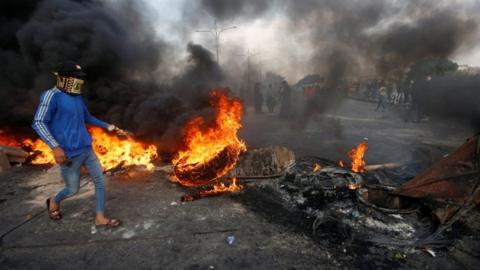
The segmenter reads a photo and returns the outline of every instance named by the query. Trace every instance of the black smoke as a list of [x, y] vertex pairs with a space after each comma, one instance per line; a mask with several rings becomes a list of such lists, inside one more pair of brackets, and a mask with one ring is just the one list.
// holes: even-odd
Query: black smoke
[[[427, 59], [449, 59], [464, 46], [471, 46], [478, 36], [478, 19], [475, 12], [457, 4], [435, 1], [393, 1], [371, 0], [362, 1], [344, 0], [335, 1], [327, 0], [310, 1], [291, 1], [287, 12], [291, 20], [291, 30], [294, 34], [300, 26], [311, 27], [311, 36], [310, 41], [314, 48], [313, 56], [309, 64], [325, 79], [325, 91], [315, 104], [309, 104], [316, 109], [305, 112], [322, 112], [337, 107], [342, 100], [343, 91], [338, 90], [346, 88], [344, 82], [352, 81], [367, 77], [385, 80], [399, 80], [405, 77], [405, 71], [419, 61]], [[432, 114], [439, 113], [445, 101], [450, 99], [460, 88], [461, 93], [453, 99], [459, 105], [451, 107], [450, 116], [442, 113], [443, 117], [466, 117], [474, 122], [479, 120], [474, 115], [478, 111], [467, 98], [478, 94], [472, 78], [456, 79], [449, 77], [441, 79], [443, 85], [437, 85], [441, 90], [425, 89], [428, 102], [424, 107]], [[453, 82], [447, 83], [451, 78]]]
[[[101, 118], [125, 128], [146, 139], [159, 140], [177, 129], [181, 120], [209, 106], [207, 91], [224, 83], [225, 78], [238, 78], [239, 84], [245, 81], [239, 70], [238, 58], [222, 55], [223, 63], [238, 62], [234, 72], [225, 72], [229, 67], [220, 68], [209, 51], [196, 44], [171, 44], [157, 37], [149, 8], [141, 1], [63, 0], [24, 1], [2, 0], [0, 6], [0, 128], [29, 127], [40, 93], [54, 85], [52, 73], [60, 61], [73, 60], [83, 66], [88, 75], [84, 95], [92, 112]], [[328, 95], [321, 98], [314, 111], [322, 112], [338, 105], [341, 100], [341, 90], [345, 82], [367, 76], [384, 79], [401, 77], [407, 68], [419, 60], [430, 58], [448, 59], [461, 48], [470, 46], [478, 34], [477, 6], [468, 7], [446, 1], [320, 0], [225, 1], [203, 0], [194, 4], [186, 3], [183, 11], [184, 17], [178, 26], [171, 27], [172, 34], [186, 37], [198, 27], [198, 21], [206, 22], [205, 11], [220, 21], [245, 23], [259, 19], [269, 20], [279, 16], [285, 21], [278, 33], [300, 41], [281, 44], [285, 50], [276, 56], [286, 61], [266, 60], [262, 71], [268, 71], [269, 61], [274, 66], [284, 62], [282, 76], [289, 77], [289, 73], [295, 73], [297, 65], [288, 65], [289, 61], [310, 68], [309, 74], [319, 74], [324, 80]], [[165, 73], [175, 69], [172, 54], [178, 53], [174, 48], [185, 48], [188, 55], [186, 67], [169, 81], [163, 80]], [[303, 45], [311, 51], [309, 60], [288, 59], [291, 51], [303, 51]]]
[[[322, 95], [305, 104], [294, 113], [305, 119], [313, 113], [322, 113], [338, 107], [343, 100], [345, 92], [351, 82], [362, 80], [366, 78], [387, 81], [393, 80], [400, 81], [405, 80], [407, 71], [419, 61], [434, 59], [450, 59], [462, 50], [474, 47], [479, 36], [478, 4], [431, 0], [421, 1], [408, 0], [404, 1], [368, 0], [310, 0], [228, 1], [202, 0], [199, 4], [192, 6], [193, 12], [187, 12], [189, 20], [196, 23], [205, 22], [205, 12], [198, 12], [198, 8], [205, 11], [217, 20], [234, 24], [252, 21], [261, 20], [266, 21], [281, 17], [283, 29], [278, 32], [279, 37], [287, 35], [292, 42], [281, 44], [283, 51], [278, 52], [271, 60], [270, 67], [275, 71], [288, 78], [297, 73], [297, 69], [306, 67], [308, 74], [318, 74], [322, 79]], [[430, 88], [423, 91], [429, 103], [424, 106], [430, 115], [454, 118], [468, 117], [468, 122], [477, 122], [475, 115], [475, 106], [471, 106], [468, 96], [477, 96], [477, 90], [473, 87], [472, 78], [462, 78], [467, 81], [457, 78], [451, 83], [442, 84], [443, 91], [436, 92]], [[458, 98], [452, 99], [459, 103], [450, 114], [441, 113], [444, 100], [449, 100], [452, 93], [456, 93], [456, 88], [462, 89], [462, 99]], [[293, 58], [294, 52], [307, 50], [309, 58], [301, 60]], [[238, 60], [223, 56], [223, 62], [231, 63]], [[266, 48], [249, 48], [266, 53], [270, 50]], [[287, 65], [279, 70], [278, 59]], [[265, 63], [264, 71], [269, 71], [269, 63]], [[251, 85], [245, 87], [251, 91]]]
[[195, 44], [183, 44], [189, 55], [187, 67], [173, 81], [159, 82], [160, 72], [174, 68], [164, 58], [172, 52], [171, 45], [156, 37], [152, 22], [147, 20], [146, 9], [141, 2], [125, 1], [116, 1], [114, 5], [98, 0], [59, 0], [25, 1], [6, 0], [1, 2], [0, 57], [2, 64], [0, 71], [0, 128], [21, 130], [26, 133], [32, 132], [29, 127], [41, 93], [54, 86], [54, 77], [52, 73], [62, 61], [71, 60], [80, 64], [87, 73], [86, 83], [83, 93], [91, 112], [99, 118], [131, 131], [142, 139], [158, 142], [165, 132], [174, 133], [178, 132], [177, 118], [182, 119], [208, 106], [208, 92], [223, 76], [219, 66], [213, 61], [210, 52]]
[[[303, 66], [309, 67], [309, 74], [319, 74], [324, 80], [330, 94], [321, 98], [323, 102], [316, 105], [318, 113], [338, 106], [342, 99], [343, 93], [337, 90], [344, 87], [345, 82], [367, 77], [386, 80], [401, 78], [407, 69], [418, 61], [425, 59], [447, 59], [453, 57], [460, 49], [474, 45], [478, 34], [478, 6], [435, 0], [419, 1], [410, 0], [402, 1], [366, 0], [362, 1], [352, 0], [314, 0], [226, 1], [202, 0], [199, 6], [218, 20], [237, 22], [242, 22], [260, 19], [268, 20], [278, 16], [285, 20], [284, 29], [279, 32], [280, 35], [288, 34], [292, 40], [300, 40], [292, 47], [288, 44], [284, 45], [284, 52], [276, 57], [283, 58], [288, 57], [290, 51], [302, 51], [303, 45], [312, 50], [310, 59], [305, 59]], [[283, 75], [287, 77], [292, 70], [285, 69]], [[291, 59], [290, 63], [296, 63], [299, 59]], [[204, 16], [200, 11], [198, 17]], [[188, 15], [194, 16], [195, 12]]]
[[420, 82], [421, 86], [418, 90], [417, 95], [421, 117], [430, 117], [435, 119], [450, 120], [458, 125], [466, 125], [472, 128], [473, 132], [480, 132], [480, 97], [480, 75], [476, 75], [457, 73], [451, 73], [441, 76], [432, 76], [432, 80]]
[[[452, 56], [461, 46], [473, 41], [478, 32], [478, 19], [474, 16], [475, 12], [467, 13], [465, 9], [455, 4], [447, 4], [436, 1], [395, 1], [367, 0], [363, 1], [345, 0], [334, 1], [330, 0], [313, 0], [309, 1], [289, 1], [287, 12], [292, 22], [292, 33], [298, 32], [298, 26], [311, 27], [311, 44], [317, 44], [311, 64], [321, 73], [327, 73], [331, 81], [340, 81], [345, 78], [365, 75], [369, 73], [381, 76], [392, 76], [400, 73], [420, 59], [429, 58], [447, 58]], [[333, 68], [336, 72], [329, 71]]]

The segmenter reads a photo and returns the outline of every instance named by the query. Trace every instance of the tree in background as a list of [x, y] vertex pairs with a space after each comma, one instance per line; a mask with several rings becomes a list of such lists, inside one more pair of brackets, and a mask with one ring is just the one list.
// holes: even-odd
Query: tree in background
[[456, 72], [458, 69], [458, 64], [450, 60], [446, 59], [425, 59], [419, 61], [412, 66], [407, 74], [408, 80], [412, 79], [414, 80], [428, 75], [437, 76], [444, 76], [444, 75]]

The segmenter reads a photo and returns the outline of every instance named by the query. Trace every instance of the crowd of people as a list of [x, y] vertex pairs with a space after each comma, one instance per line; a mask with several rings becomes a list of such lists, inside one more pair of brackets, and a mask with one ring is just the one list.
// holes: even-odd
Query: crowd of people
[[265, 104], [268, 112], [269, 113], [274, 113], [278, 110], [276, 106], [280, 105], [279, 114], [281, 118], [288, 118], [290, 113], [291, 101], [292, 90], [288, 83], [284, 80], [280, 83], [279, 87], [275, 87], [270, 83], [262, 90], [262, 86], [260, 82], [255, 83], [253, 94], [253, 101], [254, 109], [256, 114], [260, 114], [264, 113], [263, 108]]
[[416, 122], [420, 121], [426, 117], [425, 113], [422, 109], [422, 90], [429, 87], [428, 84], [432, 78], [430, 74], [419, 77], [415, 79], [407, 79], [394, 81], [376, 80], [367, 80], [356, 83], [353, 88], [353, 91], [349, 91], [349, 95], [353, 97], [376, 101], [377, 103], [375, 111], [384, 111], [393, 106], [398, 105], [403, 105], [407, 110], [405, 117], [405, 121], [411, 121]]
[[[410, 121], [417, 122], [426, 117], [421, 108], [422, 98], [420, 94], [423, 88], [428, 87], [428, 83], [431, 79], [431, 75], [428, 75], [414, 79], [392, 80], [368, 79], [348, 84], [348, 83], [343, 84], [342, 89], [335, 89], [351, 97], [376, 102], [375, 112], [385, 111], [395, 106], [401, 106], [406, 112], [405, 117], [405, 121]], [[322, 91], [322, 82], [291, 86], [284, 80], [279, 83], [273, 84], [256, 82], [253, 88], [253, 106], [256, 114], [269, 113], [277, 113], [283, 119], [291, 118], [295, 113], [296, 107], [308, 104], [308, 99], [315, 99], [318, 94]], [[306, 104], [295, 104], [299, 102], [303, 102]], [[301, 96], [300, 100], [297, 96]]]

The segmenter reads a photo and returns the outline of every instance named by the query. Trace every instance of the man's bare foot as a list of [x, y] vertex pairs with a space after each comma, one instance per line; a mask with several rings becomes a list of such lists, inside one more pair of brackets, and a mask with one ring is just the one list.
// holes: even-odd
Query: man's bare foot
[[98, 213], [96, 216], [95, 221], [95, 225], [98, 226], [105, 226], [110, 228], [114, 228], [119, 226], [121, 222], [115, 219], [110, 219], [106, 217], [105, 216], [103, 213]]
[[49, 198], [50, 200], [50, 211], [58, 211], [60, 207], [59, 203], [56, 202], [54, 198], [55, 197], [51, 197]]
[[48, 198], [46, 201], [46, 204], [48, 212], [50, 219], [55, 220], [59, 220], [63, 217], [62, 216], [59, 209], [59, 204], [56, 202], [55, 201], [53, 197], [52, 198]]

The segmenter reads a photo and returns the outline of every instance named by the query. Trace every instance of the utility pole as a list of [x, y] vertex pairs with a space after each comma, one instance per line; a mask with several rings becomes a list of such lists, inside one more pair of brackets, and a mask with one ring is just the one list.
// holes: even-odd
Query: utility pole
[[247, 49], [247, 53], [245, 54], [236, 54], [236, 56], [242, 56], [247, 57], [247, 90], [246, 88], [247, 93], [244, 93], [244, 97], [247, 97], [250, 93], [250, 80], [251, 82], [250, 73], [250, 58], [254, 55], [259, 54], [257, 53], [251, 53], [250, 49]]
[[198, 30], [195, 32], [210, 33], [213, 35], [215, 43], [216, 51], [216, 58], [217, 64], [221, 65], [220, 64], [220, 57], [219, 53], [220, 49], [220, 34], [225, 31], [237, 28], [237, 26], [233, 26], [221, 28], [220, 29], [217, 25], [217, 21], [215, 18], [214, 23], [214, 28], [213, 28], [209, 30]]

